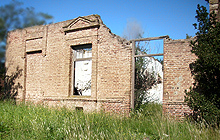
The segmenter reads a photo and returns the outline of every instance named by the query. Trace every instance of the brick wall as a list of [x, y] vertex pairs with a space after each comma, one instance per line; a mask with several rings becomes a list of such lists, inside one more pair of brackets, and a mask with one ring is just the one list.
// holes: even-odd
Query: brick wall
[[[7, 41], [6, 56], [6, 66], [8, 75], [15, 73], [21, 68], [23, 74], [17, 79], [15, 85], [19, 84], [23, 87], [17, 90], [18, 94], [16, 98], [20, 100], [30, 101], [43, 103], [52, 106], [65, 106], [69, 108], [83, 107], [86, 111], [102, 110], [127, 114], [130, 110], [131, 102], [132, 53], [131, 45], [127, 41], [112, 33], [103, 23], [98, 15], [92, 15], [84, 17], [79, 17], [71, 20], [43, 26], [36, 26], [9, 32]], [[195, 61], [196, 57], [191, 53], [190, 40], [176, 40], [166, 39], [164, 42], [164, 77], [163, 108], [164, 112], [177, 117], [183, 117], [186, 113], [190, 113], [190, 110], [184, 102], [185, 90], [192, 86], [193, 80], [189, 66], [191, 62]], [[73, 96], [73, 55], [71, 46], [83, 45], [84, 44], [92, 44], [92, 65], [91, 88], [91, 96]]]
[[5, 64], [6, 68], [7, 75], [11, 76], [17, 74], [20, 69], [22, 72], [20, 77], [16, 79], [14, 86], [21, 84], [22, 88], [20, 88], [17, 90], [18, 94], [16, 98], [18, 99], [16, 100], [21, 100], [23, 99], [24, 85], [24, 78], [25, 72], [24, 74], [25, 63], [25, 59], [24, 55], [25, 49], [25, 42], [24, 37], [25, 31], [23, 30], [16, 30], [8, 33], [7, 39], [6, 54]]
[[[6, 60], [7, 74], [9, 75], [17, 71], [17, 67], [23, 70], [22, 72], [22, 76], [17, 79], [15, 84], [20, 84], [23, 86], [18, 91], [17, 100], [21, 100], [39, 102], [53, 106], [66, 106], [70, 108], [81, 107], [85, 110], [89, 111], [98, 110], [102, 110], [117, 112], [121, 109], [121, 112], [128, 113], [130, 109], [131, 81], [131, 46], [124, 43], [127, 41], [111, 33], [110, 29], [105, 26], [98, 15], [89, 15], [91, 16], [80, 17], [70, 20], [53, 24], [42, 26], [36, 26], [9, 32], [7, 41]], [[84, 44], [92, 44], [92, 65], [91, 88], [91, 96], [76, 96], [72, 95], [73, 87], [73, 56], [71, 46], [80, 45]]]
[[219, 3], [220, 5], [220, 1], [218, 0], [209, 0], [209, 6], [210, 14], [213, 10], [217, 15], [218, 22], [219, 20], [220, 22], [220, 9], [219, 11], [220, 8]]
[[190, 71], [189, 64], [196, 60], [196, 56], [195, 55], [191, 53], [190, 41], [192, 41], [190, 39], [180, 40], [176, 40], [166, 39], [164, 43], [164, 85], [163, 104], [163, 108], [164, 112], [169, 114], [170, 115], [178, 117], [182, 117], [186, 114], [190, 113], [190, 109], [188, 107], [184, 102], [185, 90], [192, 86], [193, 82], [193, 78]]
[[[191, 49], [190, 44], [189, 46], [191, 40], [189, 39], [175, 40], [167, 39], [164, 43], [164, 83], [163, 104], [163, 111], [169, 115], [177, 117], [182, 117], [192, 112], [189, 108], [184, 102], [185, 90], [189, 89], [190, 86], [192, 86], [194, 81], [189, 68], [189, 64], [196, 60], [196, 56], [195, 55], [191, 53]], [[210, 12], [214, 11], [217, 15], [217, 18], [219, 22], [220, 20], [220, 14], [219, 5], [220, 1], [218, 0], [209, 0], [209, 6]]]

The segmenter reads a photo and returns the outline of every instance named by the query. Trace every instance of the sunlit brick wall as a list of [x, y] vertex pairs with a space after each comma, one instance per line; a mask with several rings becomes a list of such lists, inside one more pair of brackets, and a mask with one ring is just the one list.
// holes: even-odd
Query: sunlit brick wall
[[[75, 19], [47, 25], [31, 27], [20, 30], [16, 30], [9, 33], [6, 54], [6, 66], [8, 69], [7, 74], [9, 75], [17, 71], [16, 67], [18, 66], [22, 71], [22, 76], [16, 79], [16, 83], [18, 83], [23, 87], [18, 90], [17, 100], [31, 101], [56, 106], [66, 106], [70, 108], [81, 107], [86, 111], [102, 110], [128, 113], [130, 109], [131, 85], [131, 47], [127, 41], [111, 33], [110, 29], [105, 26], [98, 15], [89, 15], [91, 16], [81, 17]], [[84, 44], [92, 44], [92, 57], [91, 96], [74, 96], [72, 91], [73, 89], [72, 82], [73, 77], [72, 50], [71, 46], [83, 45]]]
[[190, 110], [184, 102], [185, 90], [189, 89], [193, 84], [193, 78], [190, 71], [189, 64], [196, 60], [196, 56], [195, 55], [191, 53], [190, 40], [191, 39], [175, 40], [166, 39], [164, 43], [164, 85], [163, 106], [163, 110], [170, 115], [179, 117], [183, 117], [185, 113], [186, 114], [190, 113]]

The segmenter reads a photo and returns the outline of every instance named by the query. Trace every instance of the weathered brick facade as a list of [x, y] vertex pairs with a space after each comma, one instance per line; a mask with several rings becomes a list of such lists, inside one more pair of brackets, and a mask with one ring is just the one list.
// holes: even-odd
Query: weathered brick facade
[[[21, 84], [23, 88], [18, 90], [17, 100], [33, 101], [43, 103], [48, 105], [65, 106], [70, 108], [81, 107], [85, 110], [90, 111], [98, 110], [102, 109], [106, 111], [121, 112], [128, 113], [131, 106], [131, 102], [132, 53], [131, 44], [119, 37], [113, 34], [102, 22], [99, 16], [95, 15], [81, 17], [71, 20], [43, 26], [37, 26], [13, 31], [8, 34], [6, 57], [7, 74], [9, 75], [13, 72], [16, 72], [16, 68], [22, 69], [22, 76], [15, 81]], [[172, 40], [168, 38], [164, 40], [164, 87], [163, 104], [164, 112], [180, 117], [189, 112], [189, 108], [184, 104], [184, 91], [192, 85], [193, 81], [189, 67], [189, 64], [194, 61], [196, 57], [191, 53], [190, 40]], [[92, 59], [91, 96], [83, 96], [73, 95], [73, 63], [72, 46], [82, 45], [85, 44], [92, 44]]]
[[[163, 103], [163, 108], [164, 112], [172, 116], [178, 117], [182, 117], [193, 112], [189, 108], [184, 102], [185, 90], [188, 90], [190, 86], [192, 86], [194, 81], [191, 72], [189, 68], [189, 64], [196, 60], [197, 57], [193, 54], [191, 52], [192, 47], [191, 49], [190, 43], [191, 39], [174, 40], [168, 39], [164, 41], [164, 82]], [[220, 1], [218, 0], [209, 0], [210, 12], [214, 11], [217, 15], [217, 20], [220, 21], [220, 5], [219, 7]]]
[[190, 52], [192, 48], [191, 49], [190, 43], [191, 39], [176, 40], [172, 40], [168, 39], [164, 41], [164, 83], [163, 104], [163, 111], [173, 116], [182, 117], [186, 114], [190, 113], [190, 109], [188, 107], [184, 102], [185, 90], [192, 86], [193, 82], [193, 78], [190, 71], [189, 64], [196, 60], [196, 56]]
[[[23, 86], [18, 91], [17, 100], [21, 100], [38, 102], [50, 105], [65, 106], [72, 108], [79, 107], [83, 107], [84, 110], [91, 111], [103, 109], [107, 111], [124, 112], [129, 112], [130, 108], [131, 84], [131, 45], [124, 44], [124, 40], [118, 36], [114, 35], [102, 22], [98, 15], [90, 15], [92, 16], [81, 17], [71, 20], [43, 26], [37, 26], [9, 32], [7, 41], [6, 56], [6, 62], [7, 74], [10, 75], [18, 70], [16, 68], [22, 69], [22, 76], [16, 79], [16, 84], [19, 83]], [[73, 65], [72, 46], [83, 45], [86, 44], [92, 44], [92, 65], [91, 88], [91, 96], [83, 96], [73, 95]]]
[[[103, 23], [101, 19], [98, 15], [92, 15], [81, 17], [71, 20], [48, 25], [37, 26], [9, 32], [7, 40], [6, 57], [6, 61], [7, 75], [14, 74], [22, 69], [22, 75], [17, 78], [15, 85], [20, 84], [23, 88], [17, 88], [17, 93], [16, 99], [20, 100], [38, 102], [49, 105], [58, 106], [65, 106], [72, 108], [83, 107], [84, 110], [89, 111], [101, 110], [125, 113], [128, 113], [133, 104], [132, 91], [132, 45], [127, 41], [113, 34]], [[164, 40], [164, 63], [163, 108], [164, 112], [173, 116], [182, 117], [192, 111], [189, 108], [184, 102], [185, 90], [192, 86], [193, 80], [189, 66], [189, 64], [196, 60], [196, 56], [191, 53], [190, 39], [176, 40], [172, 40], [168, 38]], [[74, 68], [73, 65], [73, 46], [78, 47], [86, 44], [92, 44], [91, 96], [85, 96], [73, 95]], [[214, 0], [210, 2], [210, 10], [216, 10], [218, 13], [218, 0]]]
[[219, 11], [220, 8], [219, 3], [220, 5], [220, 0], [209, 0], [209, 4], [211, 4], [209, 6], [210, 10], [210, 14], [213, 10], [217, 15], [217, 18], [219, 22], [220, 20], [220, 9]]

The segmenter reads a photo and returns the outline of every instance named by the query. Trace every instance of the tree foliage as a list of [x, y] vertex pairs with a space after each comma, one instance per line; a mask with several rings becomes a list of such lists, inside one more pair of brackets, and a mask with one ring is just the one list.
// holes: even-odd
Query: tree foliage
[[193, 109], [193, 118], [197, 121], [204, 121], [208, 124], [213, 126], [219, 125], [220, 121], [220, 24], [216, 18], [216, 14], [213, 12], [209, 14], [204, 6], [198, 5], [198, 10], [196, 11], [197, 15], [196, 16], [198, 24], [194, 24], [195, 28], [199, 31], [196, 34], [196, 39], [191, 42], [192, 49], [192, 53], [193, 53], [197, 56], [197, 60], [190, 64], [191, 73], [194, 77], [194, 82], [195, 80], [194, 86], [190, 88], [190, 89], [186, 94], [185, 100], [191, 109]]
[[35, 12], [34, 8], [33, 7], [29, 7], [25, 8], [22, 7], [23, 3], [14, 0], [10, 2], [10, 3], [0, 7], [0, 59], [1, 61], [4, 60], [4, 55], [6, 43], [6, 40], [7, 32], [15, 29], [19, 29], [32, 26], [39, 25], [47, 24], [53, 17], [47, 14], [40, 12], [39, 13]]

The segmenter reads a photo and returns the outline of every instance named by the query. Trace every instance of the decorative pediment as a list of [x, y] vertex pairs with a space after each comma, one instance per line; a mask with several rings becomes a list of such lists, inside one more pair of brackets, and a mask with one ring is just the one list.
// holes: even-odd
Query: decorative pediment
[[67, 32], [79, 30], [90, 28], [92, 28], [100, 26], [98, 19], [94, 19], [92, 20], [88, 18], [84, 17], [79, 17], [77, 18], [72, 20], [68, 25], [63, 27], [64, 31]]

